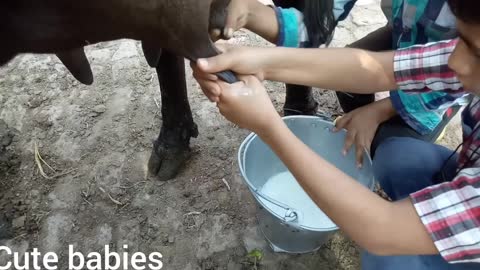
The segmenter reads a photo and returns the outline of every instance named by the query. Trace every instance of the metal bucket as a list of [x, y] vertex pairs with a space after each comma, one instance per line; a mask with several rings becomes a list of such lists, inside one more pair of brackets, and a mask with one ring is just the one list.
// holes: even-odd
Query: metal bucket
[[[238, 160], [241, 174], [257, 202], [258, 209], [257, 216], [261, 231], [275, 252], [300, 253], [307, 253], [319, 249], [338, 228], [335, 224], [318, 209], [300, 186], [298, 190], [289, 186], [275, 196], [263, 190], [269, 180], [278, 175], [288, 173], [288, 169], [266, 144], [256, 135], [252, 133], [241, 144], [238, 154]], [[341, 150], [343, 148], [346, 132], [342, 131], [335, 133], [331, 131], [333, 123], [325, 121], [317, 117], [307, 116], [292, 116], [283, 118], [289, 129], [307, 145], [318, 154], [344, 172], [368, 188], [373, 189], [375, 183], [373, 175], [371, 159], [367, 153], [364, 154], [364, 161], [363, 168], [357, 169], [355, 159], [355, 151], [350, 151], [346, 157], [342, 155]], [[296, 198], [309, 201], [315, 209], [311, 208], [305, 208], [307, 204], [289, 205], [285, 201], [291, 200], [286, 198]], [[308, 218], [319, 214], [323, 214], [325, 218], [313, 220]], [[340, 189], [339, 196], [345, 196]], [[282, 182], [281, 188], [288, 183]], [[296, 182], [292, 175], [292, 181]]]

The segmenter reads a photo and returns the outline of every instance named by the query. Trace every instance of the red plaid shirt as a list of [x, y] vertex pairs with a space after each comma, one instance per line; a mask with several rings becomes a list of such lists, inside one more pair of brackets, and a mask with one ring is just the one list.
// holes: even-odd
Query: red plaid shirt
[[[430, 187], [412, 194], [411, 197], [417, 212], [440, 253], [446, 260], [452, 263], [473, 262], [480, 262], [480, 97], [474, 96], [462, 115], [463, 137], [463, 143], [458, 162], [458, 173], [452, 181]], [[394, 66], [396, 81], [402, 90], [419, 92], [443, 90], [454, 91], [464, 91], [455, 74], [448, 66], [448, 59], [457, 44], [457, 40], [442, 42], [412, 47], [397, 51], [394, 60]]]

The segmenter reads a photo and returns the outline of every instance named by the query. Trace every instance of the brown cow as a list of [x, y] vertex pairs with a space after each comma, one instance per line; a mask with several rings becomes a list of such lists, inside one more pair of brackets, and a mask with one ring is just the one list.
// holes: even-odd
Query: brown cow
[[[189, 146], [190, 138], [198, 135], [197, 127], [193, 120], [188, 100], [183, 57], [194, 61], [201, 57], [208, 57], [218, 54], [208, 34], [213, 29], [223, 29], [230, 0], [91, 0], [77, 1], [55, 0], [2, 0], [0, 4], [0, 65], [6, 63], [18, 53], [55, 53], [80, 83], [93, 84], [93, 74], [82, 47], [99, 42], [127, 38], [141, 40], [145, 56], [149, 65], [156, 68], [160, 83], [162, 98], [162, 116], [163, 122], [160, 134], [154, 144], [148, 167], [150, 172], [165, 180], [174, 177], [190, 152]], [[333, 24], [325, 28], [325, 10], [331, 9], [332, 1], [304, 0], [275, 0], [275, 4], [287, 7], [293, 7], [306, 10], [306, 22], [313, 48], [325, 42], [333, 29]], [[316, 110], [317, 104], [313, 99], [309, 87], [287, 85], [286, 114], [296, 113], [313, 114]], [[218, 75], [228, 82], [235, 82], [235, 76], [230, 72], [224, 72]]]
[[[160, 135], [155, 142], [149, 164], [149, 171], [162, 179], [168, 179], [174, 176], [190, 153], [189, 144], [190, 138], [198, 135], [197, 127], [193, 121], [187, 97], [183, 57], [193, 61], [201, 57], [215, 56], [217, 52], [209, 34], [210, 29], [223, 29], [226, 18], [226, 12], [230, 0], [91, 0], [77, 1], [55, 0], [5, 0], [0, 3], [0, 65], [3, 65], [19, 53], [55, 53], [75, 77], [81, 82], [87, 84], [93, 83], [93, 74], [82, 47], [99, 42], [127, 38], [141, 40], [148, 63], [157, 69], [162, 93], [162, 105], [163, 123]], [[227, 71], [218, 75], [231, 83], [235, 80], [235, 76]]]

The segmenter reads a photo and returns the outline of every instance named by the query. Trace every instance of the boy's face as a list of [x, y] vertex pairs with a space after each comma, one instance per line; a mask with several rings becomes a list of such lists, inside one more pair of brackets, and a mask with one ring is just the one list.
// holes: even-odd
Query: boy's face
[[459, 79], [467, 91], [480, 95], [480, 24], [469, 24], [457, 19], [457, 27], [460, 36], [460, 40], [449, 60], [449, 65], [456, 73]]

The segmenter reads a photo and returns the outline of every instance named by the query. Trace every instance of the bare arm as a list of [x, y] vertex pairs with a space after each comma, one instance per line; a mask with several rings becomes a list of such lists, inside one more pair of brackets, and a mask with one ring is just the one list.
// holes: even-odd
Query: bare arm
[[272, 43], [276, 43], [278, 36], [279, 31], [278, 26], [277, 18], [274, 9], [263, 4], [256, 0], [253, 1], [249, 0], [251, 2], [249, 10], [250, 10], [249, 17], [248, 21], [245, 27], [249, 30], [259, 35], [265, 39]]
[[288, 83], [313, 86], [328, 89], [358, 93], [374, 93], [397, 88], [393, 68], [394, 52], [371, 52], [352, 48], [329, 49], [265, 48], [235, 47], [220, 45], [218, 46], [224, 53], [208, 59], [201, 59], [193, 67], [195, 77], [199, 82], [206, 95], [213, 100], [220, 92], [220, 88], [217, 83], [217, 77], [210, 74], [226, 70], [231, 70], [239, 74], [254, 75], [260, 79], [264, 79]]
[[212, 34], [213, 39], [217, 39], [221, 37], [221, 31], [223, 31], [223, 37], [228, 39], [233, 37], [233, 33], [238, 29], [245, 28], [259, 35], [268, 41], [274, 43], [277, 41], [279, 31], [277, 18], [274, 9], [256, 0], [231, 0], [229, 5], [227, 18], [224, 29], [213, 29]]
[[355, 241], [361, 246], [373, 253], [383, 255], [436, 254], [438, 252], [409, 199], [393, 203], [384, 200], [361, 185], [313, 152], [296, 137], [279, 118], [270, 126], [258, 135], [272, 148], [290, 170], [304, 189], [320, 208], [343, 230]]
[[[384, 200], [320, 157], [296, 137], [288, 128], [275, 109], [262, 83], [253, 76], [240, 76], [243, 83], [228, 84], [222, 83], [222, 91], [217, 105], [221, 113], [229, 120], [242, 127], [247, 128], [258, 134], [271, 148], [289, 169], [303, 188], [317, 205], [344, 231], [361, 246], [373, 253], [385, 255], [390, 254], [400, 255], [405, 254], [436, 254], [437, 250], [417, 214], [410, 200], [393, 203]], [[243, 94], [246, 87], [248, 94]]]
[[341, 91], [347, 91], [357, 93], [371, 93], [389, 90], [396, 88], [393, 67], [394, 52], [383, 52], [379, 53], [366, 51], [355, 49], [302, 49], [277, 48], [273, 49], [265, 49], [263, 68], [265, 79], [270, 80], [296, 84], [313, 86]]
[[363, 163], [363, 156], [365, 149], [370, 152], [371, 147], [379, 126], [393, 117], [398, 114], [390, 98], [389, 97], [358, 108], [344, 115], [335, 122], [336, 127], [335, 132], [346, 128], [347, 132], [343, 152], [345, 155], [354, 146], [356, 150], [357, 167], [361, 167]]

